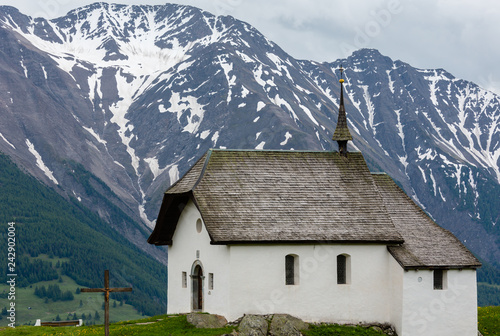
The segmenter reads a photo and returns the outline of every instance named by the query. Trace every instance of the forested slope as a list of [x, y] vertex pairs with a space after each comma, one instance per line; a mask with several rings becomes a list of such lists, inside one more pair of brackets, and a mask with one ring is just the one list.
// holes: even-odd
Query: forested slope
[[[136, 307], [139, 312], [149, 315], [164, 313], [166, 309], [166, 267], [152, 258], [147, 256], [92, 212], [82, 206], [78, 200], [74, 198], [67, 200], [35, 179], [23, 173], [4, 155], [0, 154], [0, 244], [3, 263], [1, 269], [7, 268], [7, 223], [16, 222], [16, 255], [18, 280], [17, 286], [25, 286], [43, 280], [49, 280], [51, 276], [58, 276], [49, 271], [50, 266], [31, 260], [25, 256], [35, 257], [41, 254], [63, 258], [69, 258], [69, 262], [62, 263], [63, 274], [70, 276], [80, 285], [91, 287], [102, 287], [104, 270], [110, 269], [110, 285], [115, 286], [132, 286], [135, 292], [126, 295], [126, 301]], [[117, 210], [116, 216], [126, 216]], [[9, 272], [2, 271], [3, 278]]]

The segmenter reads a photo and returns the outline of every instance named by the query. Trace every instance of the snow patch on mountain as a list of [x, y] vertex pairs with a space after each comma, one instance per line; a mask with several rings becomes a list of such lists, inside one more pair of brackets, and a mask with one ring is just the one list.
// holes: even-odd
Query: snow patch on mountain
[[14, 149], [16, 149], [16, 148], [13, 144], [8, 141], [2, 133], [0, 133], [0, 137], [10, 146]]
[[260, 112], [266, 105], [264, 102], [260, 101], [257, 104], [256, 112]]
[[169, 101], [170, 104], [170, 108], [160, 112], [165, 112], [176, 113], [178, 122], [182, 124], [181, 118], [186, 118], [186, 125], [184, 125], [183, 130], [192, 134], [197, 133], [204, 116], [205, 111], [203, 105], [199, 103], [197, 98], [193, 96], [189, 96], [181, 97], [181, 93], [176, 92], [172, 92], [172, 95]]
[[93, 129], [88, 127], [82, 126], [82, 128], [86, 130], [88, 132], [100, 143], [104, 145], [105, 145], [108, 143], [100, 137]]
[[277, 106], [289, 112], [295, 122], [298, 122], [299, 120], [298, 116], [297, 115], [288, 101], [280, 97], [280, 96], [277, 92], [273, 99], [269, 97], [270, 100]]
[[173, 185], [179, 178], [179, 174], [178, 165], [176, 164], [170, 166], [165, 168], [166, 169], [168, 169], [168, 173], [170, 178], [170, 184]]
[[233, 69], [233, 64], [222, 60], [220, 56], [219, 59], [219, 63], [223, 70], [228, 84], [227, 103], [228, 104], [230, 103], [232, 95], [232, 88], [235, 86], [236, 82], [236, 76], [233, 74], [231, 77], [230, 74]]
[[292, 134], [291, 136], [290, 132], [287, 131], [285, 134], [285, 140], [279, 144], [282, 146], [285, 146], [292, 137]]
[[301, 108], [306, 114], [311, 121], [317, 126], [319, 126], [319, 124], [317, 120], [314, 117], [310, 109], [305, 106], [301, 104], [298, 105], [301, 107]]
[[156, 180], [157, 177], [164, 172], [167, 168], [160, 169], [159, 165], [158, 160], [155, 156], [154, 158], [145, 158], [144, 161], [149, 165], [151, 172], [153, 175], [153, 180]]
[[219, 135], [219, 131], [216, 131], [212, 137], [211, 140], [213, 144], [213, 147], [216, 147], [217, 141], [218, 143]]
[[29, 139], [26, 139], [26, 145], [27, 145], [30, 152], [35, 158], [37, 167], [44, 172], [44, 173], [54, 184], [59, 185], [59, 183], [54, 176], [52, 171], [47, 167], [38, 151], [36, 150], [34, 146], [30, 141]]
[[388, 77], [388, 84], [389, 90], [390, 90], [393, 95], [394, 93], [394, 83], [396, 83], [392, 80], [391, 75], [391, 73], [392, 69], [390, 70], [386, 70], [386, 73]]
[[211, 132], [210, 130], [208, 130], [201, 132], [200, 137], [203, 141], [204, 140], [209, 136]]
[[267, 52], [266, 55], [274, 64], [278, 70], [277, 74], [284, 75], [293, 82], [293, 79], [288, 70], [286, 63], [277, 55], [276, 54]]

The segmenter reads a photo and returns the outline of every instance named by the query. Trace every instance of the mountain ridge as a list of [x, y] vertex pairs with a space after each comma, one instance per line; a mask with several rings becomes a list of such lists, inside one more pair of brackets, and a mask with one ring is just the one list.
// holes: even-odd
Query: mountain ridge
[[[417, 69], [401, 61], [394, 61], [373, 49], [362, 49], [343, 59], [324, 63], [294, 59], [248, 24], [228, 16], [217, 17], [194, 7], [177, 5], [133, 6], [97, 3], [71, 11], [65, 16], [51, 20], [27, 17], [10, 7], [0, 7], [0, 41], [4, 56], [0, 63], [0, 82], [5, 84], [0, 112], [10, 117], [0, 127], [0, 148], [31, 173], [63, 193], [77, 197], [100, 213], [109, 212], [109, 206], [96, 205], [63, 163], [67, 159], [80, 163], [108, 186], [117, 197], [113, 203], [138, 222], [151, 229], [164, 191], [208, 149], [214, 147], [238, 148], [335, 150], [337, 145], [330, 140], [335, 128], [339, 90], [337, 69], [342, 64], [345, 68], [346, 107], [348, 120], [354, 140], [351, 147], [362, 151], [373, 170], [385, 170], [441, 225], [453, 232], [480, 257], [490, 261], [500, 260], [498, 218], [500, 169], [500, 102], [498, 96], [439, 69]], [[28, 91], [38, 97], [36, 102], [29, 99], [20, 100]], [[118, 230], [127, 231], [122, 225], [113, 224]]]

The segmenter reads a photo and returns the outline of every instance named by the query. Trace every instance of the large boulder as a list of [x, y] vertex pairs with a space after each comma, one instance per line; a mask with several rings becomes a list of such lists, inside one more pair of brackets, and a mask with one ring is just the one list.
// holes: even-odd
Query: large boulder
[[187, 315], [187, 321], [191, 324], [198, 328], [222, 328], [227, 325], [227, 321], [224, 316], [217, 315], [197, 313], [191, 313]]
[[239, 336], [266, 336], [268, 329], [268, 323], [264, 316], [257, 315], [245, 315], [241, 321], [239, 325]]
[[297, 318], [287, 314], [275, 314], [273, 317], [271, 322], [270, 333], [271, 336], [301, 336], [301, 330], [305, 330], [309, 328], [308, 324]]

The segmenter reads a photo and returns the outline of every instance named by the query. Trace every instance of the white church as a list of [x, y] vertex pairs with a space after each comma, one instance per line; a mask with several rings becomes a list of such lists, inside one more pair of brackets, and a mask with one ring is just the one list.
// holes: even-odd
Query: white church
[[148, 240], [151, 244], [168, 245], [168, 313], [206, 312], [225, 316], [230, 322], [246, 314], [287, 313], [308, 322], [361, 323], [377, 322], [392, 324], [400, 336], [424, 335], [429, 336], [477, 336], [477, 301], [476, 270], [481, 264], [457, 238], [431, 220], [386, 174], [371, 174], [361, 153], [347, 151], [347, 142], [352, 139], [347, 123], [343, 99], [343, 85], [341, 80], [341, 97], [338, 121], [333, 138], [339, 145], [339, 152], [315, 151], [210, 150], [175, 184], [166, 191], [155, 228]]

